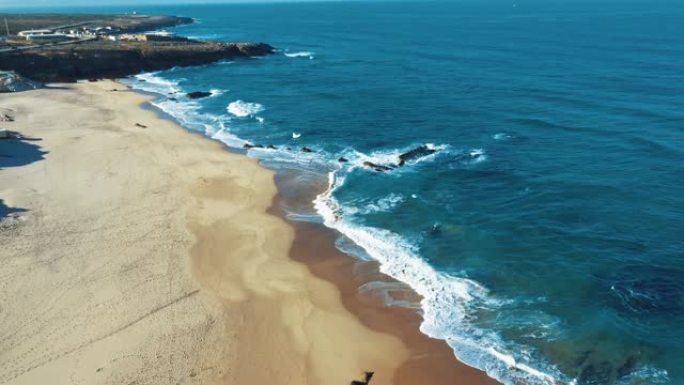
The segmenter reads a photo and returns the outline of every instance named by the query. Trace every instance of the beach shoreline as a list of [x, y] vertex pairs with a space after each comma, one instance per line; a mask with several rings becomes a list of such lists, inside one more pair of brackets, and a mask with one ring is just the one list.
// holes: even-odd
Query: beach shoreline
[[[50, 379], [50, 383], [118, 383], [127, 378], [148, 383], [226, 383], [333, 384], [361, 380], [365, 371], [374, 371], [373, 384], [445, 383], [482, 384], [495, 383], [481, 372], [459, 363], [445, 342], [430, 339], [418, 331], [419, 317], [413, 309], [390, 308], [357, 293], [363, 283], [354, 272], [359, 263], [335, 250], [333, 232], [320, 225], [285, 222], [279, 208], [283, 200], [276, 187], [277, 176], [255, 160], [227, 150], [222, 144], [184, 129], [151, 109], [141, 108], [151, 98], [108, 80], [0, 96], [0, 107], [10, 108], [16, 119], [6, 127], [38, 141], [26, 141], [25, 162], [2, 167], [0, 189], [3, 205], [17, 211], [3, 220], [2, 280], [3, 304], [0, 383], [23, 384]], [[365, 264], [366, 277], [385, 281], [372, 264]], [[21, 282], [21, 278], [36, 277], [34, 285]], [[23, 326], [21, 317], [37, 321]], [[49, 342], [50, 349], [39, 348]]]
[[[445, 341], [431, 338], [420, 331], [420, 296], [408, 285], [382, 273], [378, 261], [364, 260], [343, 253], [334, 245], [341, 235], [338, 231], [317, 223], [291, 220], [287, 222], [294, 228], [295, 234], [289, 257], [305, 264], [313, 274], [334, 284], [340, 292], [344, 306], [366, 326], [374, 330], [396, 336], [406, 343], [410, 355], [396, 371], [394, 385], [434, 385], [443, 384], [494, 385], [499, 383], [483, 372], [458, 361], [452, 349]], [[322, 184], [316, 188], [294, 183], [296, 171], [275, 173], [278, 194], [268, 212], [286, 219], [288, 212], [301, 210], [303, 206], [310, 206], [315, 197], [328, 187]]]

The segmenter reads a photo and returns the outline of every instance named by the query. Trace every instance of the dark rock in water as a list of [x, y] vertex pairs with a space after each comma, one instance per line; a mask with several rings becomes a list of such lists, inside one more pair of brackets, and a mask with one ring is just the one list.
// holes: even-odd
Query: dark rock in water
[[310, 153], [314, 151], [307, 147], [302, 147], [301, 151], [306, 153]]
[[264, 148], [264, 146], [260, 144], [251, 144], [247, 143], [245, 144], [244, 144], [243, 148], [247, 149], [256, 148]]
[[169, 100], [174, 101], [178, 101], [178, 99], [173, 97], [172, 97], [170, 98], [169, 99]]
[[274, 150], [277, 148], [273, 145], [268, 145], [267, 148], [270, 149]]
[[633, 354], [629, 356], [627, 360], [618, 368], [617, 369], [617, 374], [619, 378], [625, 377], [626, 376], [632, 372], [636, 367], [638, 363], [638, 356]]
[[365, 166], [373, 169], [376, 171], [380, 172], [389, 171], [393, 169], [394, 168], [382, 165], [381, 165], [367, 161], [362, 164]]
[[[17, 92], [35, 89], [42, 87], [42, 84], [28, 79], [24, 77], [19, 74], [12, 71], [0, 71], [0, 93], [7, 92]], [[0, 65], [2, 65], [2, 58], [0, 58]]]
[[345, 157], [340, 157], [339, 159], [338, 157], [338, 162], [345, 163], [343, 162], [348, 162], [348, 159], [344, 158]]
[[399, 156], [399, 166], [404, 166], [405, 162], [410, 160], [430, 155], [436, 152], [436, 150], [430, 148], [426, 145], [422, 145], [409, 151], [404, 153]]
[[188, 97], [191, 99], [195, 99], [207, 97], [212, 95], [212, 93], [211, 92], [201, 91], [195, 91], [193, 92], [187, 93], [187, 97]]
[[606, 361], [601, 362], [592, 363], [584, 367], [579, 375], [578, 382], [582, 384], [600, 385], [605, 384], [610, 384], [614, 383], [615, 377], [615, 371], [613, 365]]
[[430, 229], [429, 232], [430, 235], [437, 235], [441, 234], [442, 230], [442, 227], [440, 223], [434, 223]]
[[584, 365], [592, 355], [592, 351], [590, 350], [586, 350], [578, 355], [576, 359], [574, 361], [575, 366], [580, 367]]

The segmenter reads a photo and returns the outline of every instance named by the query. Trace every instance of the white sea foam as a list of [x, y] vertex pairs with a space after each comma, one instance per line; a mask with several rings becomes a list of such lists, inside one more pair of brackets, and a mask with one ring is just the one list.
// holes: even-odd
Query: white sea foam
[[344, 206], [343, 210], [345, 215], [358, 215], [356, 214], [366, 215], [383, 212], [389, 212], [396, 208], [406, 200], [402, 194], [390, 193], [390, 194], [375, 201], [362, 203], [357, 207]]
[[505, 140], [511, 139], [513, 137], [509, 134], [505, 133], [501, 132], [503, 133], [497, 133], [492, 136], [493, 139], [502, 141]]
[[291, 58], [305, 58], [314, 59], [314, 53], [309, 51], [302, 51], [298, 52], [285, 52], [284, 55]]
[[[178, 81], [171, 80], [163, 78], [157, 73], [144, 73], [123, 81], [137, 89], [158, 94], [162, 97], [150, 103], [175, 119], [184, 127], [191, 130], [201, 132], [210, 137], [221, 142], [230, 147], [234, 147], [238, 148], [244, 146], [245, 141], [230, 133], [227, 127], [227, 123], [229, 119], [227, 116], [221, 116], [200, 112], [200, 106], [196, 100], [186, 100], [180, 101], [167, 98], [172, 94], [183, 93]], [[211, 90], [212, 93], [219, 90]]]
[[468, 154], [470, 157], [469, 163], [479, 163], [484, 161], [487, 160], [487, 156], [484, 150], [485, 149], [478, 148], [476, 149], [472, 149]]
[[227, 111], [232, 114], [238, 117], [248, 117], [253, 116], [260, 112], [264, 111], [264, 106], [258, 103], [246, 102], [241, 100], [237, 100], [230, 103], [227, 107]]
[[136, 75], [131, 78], [132, 85], [136, 88], [144, 91], [166, 95], [178, 93], [180, 90], [179, 84], [181, 80], [171, 80], [160, 77], [157, 72], [152, 72], [150, 73], [144, 73]]
[[[496, 306], [497, 302], [483, 286], [472, 280], [435, 271], [420, 255], [415, 246], [400, 236], [387, 230], [368, 226], [355, 222], [349, 208], [342, 207], [332, 194], [345, 182], [345, 169], [328, 173], [329, 188], [313, 201], [315, 209], [322, 217], [326, 226], [336, 229], [364, 250], [367, 255], [380, 262], [382, 272], [407, 284], [422, 297], [421, 306], [424, 321], [419, 329], [427, 335], [447, 341], [461, 361], [484, 370], [492, 377], [509, 384], [522, 380], [531, 385], [554, 385], [557, 378], [569, 382], [552, 366], [544, 363], [545, 371], [530, 363], [529, 354], [523, 354], [524, 349], [507, 350], [506, 345], [495, 333], [476, 328], [470, 321], [474, 315], [473, 310], [476, 306]], [[476, 151], [473, 156], [484, 155]]]
[[627, 375], [616, 382], [616, 385], [630, 385], [637, 384], [660, 385], [667, 385], [671, 384], [671, 380], [668, 371], [648, 366], [640, 366]]
[[[419, 146], [417, 145], [412, 145], [406, 147], [387, 150], [379, 150], [366, 154], [353, 149], [349, 149], [343, 152], [343, 156], [349, 161], [349, 167], [354, 168], [365, 168], [364, 163], [368, 162], [381, 165], [392, 167], [398, 166], [400, 162], [399, 156]], [[438, 145], [427, 143], [427, 147], [436, 151], [435, 153], [428, 155], [415, 158], [406, 162], [406, 166], [392, 170], [392, 173], [398, 173], [402, 170], [411, 170], [410, 166], [425, 162], [431, 162], [441, 156], [447, 156], [452, 153], [452, 148], [448, 145]]]
[[231, 133], [225, 126], [224, 122], [219, 122], [218, 124], [220, 128], [216, 131], [213, 130], [213, 128], [208, 128], [205, 134], [211, 138], [215, 140], [219, 141], [229, 147], [236, 148], [240, 148], [247, 142], [242, 139]]
[[395, 306], [415, 309], [419, 308], [419, 304], [401, 298], [396, 298], [392, 293], [403, 292], [410, 290], [405, 284], [398, 282], [374, 281], [370, 281], [359, 287], [358, 290], [365, 297], [376, 298], [387, 306]]

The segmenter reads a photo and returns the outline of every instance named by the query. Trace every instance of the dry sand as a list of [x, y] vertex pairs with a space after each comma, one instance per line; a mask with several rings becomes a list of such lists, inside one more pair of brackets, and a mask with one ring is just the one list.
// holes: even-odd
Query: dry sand
[[[430, 354], [412, 348], [405, 334], [356, 317], [347, 294], [343, 294], [331, 278], [290, 257], [296, 231], [279, 217], [267, 213], [277, 192], [272, 174], [247, 157], [227, 152], [221, 145], [187, 131], [138, 106], [148, 98], [111, 81], [101, 81], [0, 96], [0, 112], [14, 116], [15, 121], [0, 124], [31, 139], [0, 140], [0, 218], [0, 278], [0, 384], [259, 384], [347, 384], [368, 369], [376, 372], [372, 385], [394, 384], [396, 375], [409, 371], [415, 375], [426, 368], [406, 369]], [[472, 383], [465, 378], [450, 378], [443, 383]]]

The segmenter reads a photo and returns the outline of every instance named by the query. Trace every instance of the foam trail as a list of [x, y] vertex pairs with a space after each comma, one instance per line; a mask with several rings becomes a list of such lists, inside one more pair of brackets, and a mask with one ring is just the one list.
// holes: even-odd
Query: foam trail
[[391, 193], [388, 195], [375, 201], [363, 204], [362, 207], [353, 207], [345, 206], [343, 209], [345, 215], [357, 215], [355, 214], [367, 215], [377, 213], [392, 211], [406, 200], [402, 194]]
[[313, 58], [314, 60], [314, 53], [309, 51], [303, 51], [299, 52], [295, 52], [289, 53], [291, 52], [285, 52], [284, 55], [291, 58], [296, 58], [307, 57], [312, 60]]
[[227, 111], [232, 114], [238, 117], [251, 117], [264, 110], [264, 106], [258, 103], [246, 102], [241, 100], [237, 100], [230, 103], [227, 107]]
[[168, 94], [181, 92], [180, 91], [179, 81], [169, 80], [158, 76], [158, 72], [152, 72], [148, 73], [144, 73], [136, 75], [132, 78], [133, 86], [144, 91], [162, 94]]
[[462, 362], [486, 371], [488, 375], [504, 383], [512, 384], [521, 380], [530, 385], [547, 385], [561, 383], [572, 383], [552, 366], [547, 364], [542, 365], [548, 370], [543, 371], [528, 363], [524, 357], [515, 358], [515, 355], [506, 351], [506, 345], [497, 335], [478, 329], [468, 322], [474, 304], [489, 305], [496, 302], [490, 298], [488, 290], [473, 280], [453, 276], [436, 271], [418, 255], [418, 249], [400, 236], [387, 230], [362, 225], [342, 215], [345, 211], [333, 196], [334, 191], [345, 183], [344, 171], [333, 171], [328, 174], [329, 187], [313, 201], [315, 209], [323, 218], [325, 225], [337, 230], [364, 250], [366, 254], [379, 262], [381, 272], [407, 284], [422, 297], [421, 304], [424, 319], [419, 329], [429, 336], [447, 341]]

